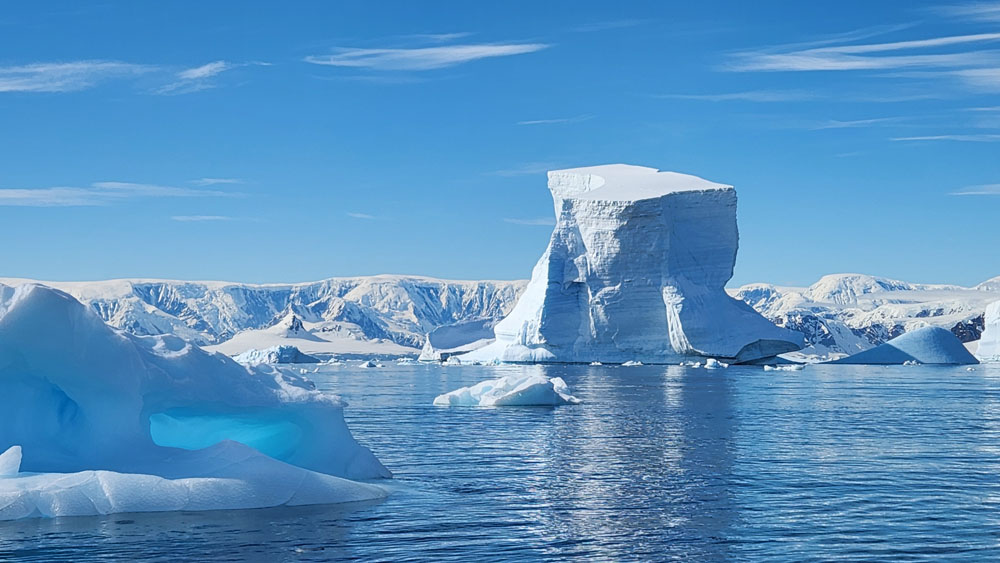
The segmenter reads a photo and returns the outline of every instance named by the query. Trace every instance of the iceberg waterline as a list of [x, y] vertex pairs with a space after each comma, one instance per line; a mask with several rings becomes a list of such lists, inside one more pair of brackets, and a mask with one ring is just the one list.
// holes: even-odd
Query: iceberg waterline
[[[0, 285], [0, 448], [20, 447], [19, 474], [0, 479], [1, 518], [93, 514], [105, 511], [261, 507], [278, 505], [342, 502], [377, 498], [385, 494], [380, 487], [347, 480], [390, 477], [388, 470], [351, 436], [342, 415], [343, 403], [339, 398], [317, 391], [309, 380], [265, 366], [250, 368], [171, 336], [139, 337], [111, 329], [94, 312], [61, 291], [35, 284], [12, 288]], [[6, 456], [0, 465], [14, 466]]]

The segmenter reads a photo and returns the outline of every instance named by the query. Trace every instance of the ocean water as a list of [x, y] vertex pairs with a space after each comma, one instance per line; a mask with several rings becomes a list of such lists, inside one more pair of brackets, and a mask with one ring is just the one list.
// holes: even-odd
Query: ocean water
[[[342, 394], [350, 404], [345, 413], [352, 430], [395, 474], [387, 500], [367, 504], [197, 513], [135, 514], [0, 523], [0, 560], [51, 561], [256, 561], [421, 560], [444, 561], [540, 560], [621, 561], [1000, 560], [1000, 368], [811, 366], [800, 372], [772, 372], [746, 367], [712, 370], [659, 366], [624, 367], [596, 366], [455, 367], [390, 365], [384, 368], [325, 367], [311, 376], [320, 387]], [[430, 405], [437, 394], [521, 369], [564, 378], [582, 405], [551, 408], [449, 408]]]

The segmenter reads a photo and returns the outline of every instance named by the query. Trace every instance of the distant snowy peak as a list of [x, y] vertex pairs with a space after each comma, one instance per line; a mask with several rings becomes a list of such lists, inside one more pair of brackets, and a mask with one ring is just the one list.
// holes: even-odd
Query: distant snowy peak
[[913, 284], [891, 279], [859, 274], [836, 274], [825, 276], [815, 283], [805, 292], [805, 296], [811, 301], [821, 303], [831, 303], [839, 305], [846, 305], [856, 303], [859, 296], [869, 295], [875, 293], [912, 290], [916, 288]]
[[948, 329], [964, 343], [979, 340], [984, 324], [983, 313], [988, 303], [997, 299], [1000, 277], [971, 288], [942, 284], [918, 284], [862, 274], [835, 274], [826, 276], [807, 288], [783, 287], [760, 283], [744, 285], [731, 293], [777, 324], [805, 334], [809, 348], [805, 352], [821, 355], [850, 355], [884, 343], [905, 333], [927, 326], [935, 326]]
[[983, 291], [987, 291], [1000, 292], [1000, 276], [998, 276], [982, 283], [976, 286], [976, 289]]

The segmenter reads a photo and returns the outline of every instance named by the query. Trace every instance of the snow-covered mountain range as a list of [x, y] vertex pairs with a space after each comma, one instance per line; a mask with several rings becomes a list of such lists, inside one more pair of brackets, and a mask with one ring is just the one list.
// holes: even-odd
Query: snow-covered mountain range
[[989, 303], [1000, 300], [1000, 276], [970, 288], [953, 285], [933, 284], [917, 284], [861, 274], [835, 274], [825, 276], [809, 287], [784, 287], [761, 283], [745, 285], [729, 291], [733, 296], [746, 302], [774, 323], [804, 333], [808, 347], [804, 352], [821, 356], [851, 354], [867, 349], [914, 329], [926, 326], [937, 326], [950, 330], [964, 342], [972, 343], [980, 339], [984, 325], [984, 311]]
[[[86, 282], [38, 282], [67, 292], [94, 309], [110, 325], [138, 335], [173, 334], [200, 345], [234, 355], [249, 349], [292, 343], [305, 353], [348, 354], [418, 354], [427, 333], [437, 327], [478, 318], [500, 319], [512, 308], [525, 281], [450, 281], [411, 276], [380, 275], [367, 277], [335, 278], [311, 283], [258, 285], [241, 283], [152, 280], [117, 280]], [[0, 284], [15, 286], [33, 281], [21, 279], [0, 279]]]
[[[513, 307], [527, 281], [449, 281], [422, 277], [384, 276], [337, 278], [311, 283], [263, 285], [235, 283], [150, 280], [119, 280], [88, 282], [37, 282], [64, 290], [94, 309], [107, 323], [137, 335], [172, 334], [234, 355], [246, 350], [290, 343], [306, 353], [353, 354], [417, 354], [428, 332], [438, 327], [479, 319], [501, 320]], [[983, 314], [988, 304], [1000, 300], [1000, 276], [973, 287], [932, 284], [917, 284], [860, 274], [827, 275], [809, 287], [789, 287], [758, 283], [727, 290], [778, 325], [804, 333], [808, 346], [805, 353], [821, 355], [844, 355], [873, 347], [907, 331], [924, 326], [939, 326], [951, 330], [965, 343], [979, 340], [984, 326]], [[0, 278], [0, 284], [17, 286], [32, 280]]]

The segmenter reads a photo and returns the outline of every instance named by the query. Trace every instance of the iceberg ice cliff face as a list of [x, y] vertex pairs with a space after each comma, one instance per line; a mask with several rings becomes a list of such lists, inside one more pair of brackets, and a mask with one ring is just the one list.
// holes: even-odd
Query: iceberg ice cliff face
[[986, 308], [985, 317], [985, 328], [976, 354], [982, 362], [1000, 362], [1000, 300], [991, 304]]
[[[18, 445], [17, 476], [0, 478], [0, 518], [103, 513], [125, 507], [129, 510], [232, 508], [335, 502], [376, 498], [383, 494], [379, 488], [346, 480], [391, 476], [373, 454], [355, 441], [345, 423], [339, 398], [317, 391], [310, 381], [269, 367], [247, 368], [220, 354], [211, 354], [174, 336], [139, 337], [111, 329], [90, 309], [61, 291], [38, 285], [23, 285], [15, 289], [0, 285], [0, 451]], [[14, 465], [12, 449], [0, 459], [4, 474]], [[160, 489], [171, 498], [153, 498]]]
[[513, 310], [495, 328], [496, 343], [471, 353], [475, 358], [517, 362], [621, 362], [625, 361], [672, 362], [684, 356], [710, 356], [744, 362], [800, 349], [803, 343], [801, 334], [774, 326], [746, 304], [730, 297], [723, 288], [733, 273], [738, 244], [736, 216], [737, 197], [733, 188], [692, 176], [643, 167], [618, 164], [549, 172], [549, 188], [553, 197], [557, 222], [548, 247], [533, 270], [532, 278]]

